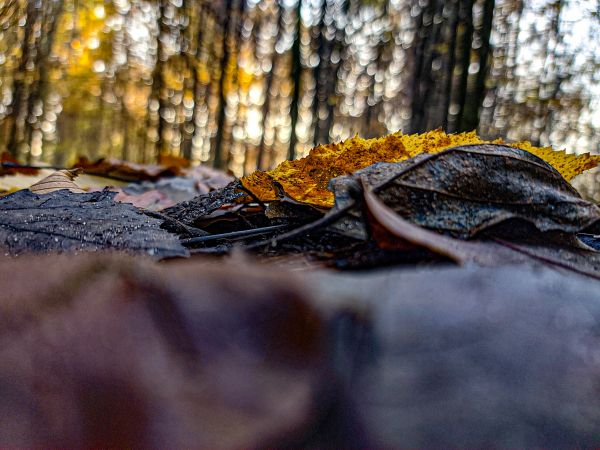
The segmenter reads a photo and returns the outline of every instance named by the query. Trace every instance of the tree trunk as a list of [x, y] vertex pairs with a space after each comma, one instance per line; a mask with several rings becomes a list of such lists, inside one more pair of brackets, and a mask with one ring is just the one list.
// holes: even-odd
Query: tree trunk
[[[158, 0], [158, 17], [159, 27], [157, 39], [157, 49], [156, 62], [152, 74], [152, 83], [151, 96], [149, 104], [150, 106], [155, 99], [158, 103], [158, 117], [156, 127], [157, 140], [155, 144], [154, 157], [155, 161], [158, 161], [165, 147], [163, 137], [165, 125], [164, 112], [166, 108], [163, 92], [164, 86], [163, 72], [164, 58], [165, 60], [164, 48], [161, 37], [163, 34], [167, 34], [169, 31], [164, 21], [165, 13], [165, 0]], [[148, 120], [147, 125], [149, 129], [152, 126], [151, 121], [151, 113], [149, 109], [148, 114]]]
[[479, 114], [485, 98], [485, 85], [488, 72], [490, 51], [490, 37], [492, 28], [495, 4], [495, 0], [484, 0], [483, 20], [481, 34], [481, 45], [478, 52], [479, 60], [479, 69], [476, 79], [474, 88], [468, 97], [464, 113], [462, 117], [461, 128], [466, 131], [474, 130], [478, 128], [479, 120]]
[[18, 150], [23, 138], [25, 123], [27, 119], [28, 91], [25, 81], [28, 62], [30, 57], [34, 28], [38, 18], [38, 9], [34, 1], [27, 2], [26, 19], [21, 58], [16, 75], [13, 81], [13, 94], [9, 119], [11, 124], [9, 131], [9, 140], [7, 146], [9, 153], [15, 157], [19, 154]]
[[461, 0], [460, 17], [462, 24], [461, 54], [459, 62], [459, 66], [461, 70], [460, 76], [458, 81], [457, 94], [458, 113], [454, 121], [453, 131], [465, 131], [463, 119], [467, 96], [467, 90], [469, 74], [469, 69], [471, 57], [472, 43], [474, 30], [472, 13], [474, 0]]
[[452, 0], [452, 10], [449, 28], [451, 33], [448, 54], [448, 60], [446, 72], [445, 88], [443, 93], [442, 112], [442, 128], [446, 131], [448, 131], [449, 117], [449, 110], [452, 97], [452, 90], [456, 60], [456, 48], [458, 27], [459, 5], [459, 0]]
[[[228, 77], [228, 68], [231, 56], [231, 47], [230, 40], [235, 39], [233, 36], [236, 30], [235, 21], [232, 15], [232, 8], [237, 8], [238, 0], [226, 0], [223, 16], [223, 25], [222, 29], [223, 35], [223, 52], [221, 62], [219, 100], [219, 109], [217, 121], [217, 126], [214, 149], [213, 166], [219, 168], [223, 168], [225, 161], [222, 154], [223, 137], [225, 132], [227, 102], [226, 93]], [[241, 0], [243, 4], [246, 0]]]
[[301, 86], [301, 56], [300, 52], [302, 19], [301, 18], [301, 10], [302, 0], [298, 0], [297, 15], [296, 36], [292, 48], [292, 74], [293, 94], [290, 107], [291, 125], [290, 145], [288, 151], [288, 159], [295, 159], [296, 155], [296, 146], [297, 142], [296, 127], [298, 119], [299, 111], [298, 111]]

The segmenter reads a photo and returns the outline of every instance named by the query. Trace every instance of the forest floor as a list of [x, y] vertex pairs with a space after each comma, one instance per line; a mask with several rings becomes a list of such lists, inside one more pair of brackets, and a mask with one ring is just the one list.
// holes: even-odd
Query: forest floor
[[6, 163], [3, 184], [13, 191], [0, 198], [0, 273], [0, 362], [0, 408], [11, 420], [0, 421], [0, 444], [9, 446], [131, 446], [231, 448], [248, 447], [465, 447], [594, 446], [600, 443], [600, 352], [600, 256], [597, 230], [600, 208], [582, 198], [554, 168], [528, 153], [496, 144], [460, 147], [398, 163], [371, 166], [334, 182], [335, 205], [328, 211], [284, 196], [266, 203], [239, 181], [213, 169], [134, 165], [117, 161], [88, 164], [83, 178], [68, 170], [47, 173]]

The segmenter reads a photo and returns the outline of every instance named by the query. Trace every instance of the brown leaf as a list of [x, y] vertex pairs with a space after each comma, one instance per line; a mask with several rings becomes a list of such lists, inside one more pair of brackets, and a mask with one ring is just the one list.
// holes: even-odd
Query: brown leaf
[[[405, 162], [374, 165], [355, 174], [352, 178], [364, 180], [378, 197], [397, 214], [415, 225], [465, 238], [469, 238], [509, 220], [519, 220], [531, 223], [540, 231], [560, 231], [568, 233], [580, 232], [600, 219], [600, 208], [593, 203], [583, 200], [571, 185], [552, 167], [532, 154], [525, 151], [501, 145], [483, 144], [457, 147], [436, 154], [419, 157]], [[337, 196], [343, 201], [343, 207], [347, 207], [351, 184], [342, 178], [332, 184]], [[355, 215], [351, 220], [360, 228]]]
[[402, 251], [410, 250], [410, 245], [426, 249], [434, 253], [445, 257], [461, 265], [472, 263], [484, 266], [500, 266], [515, 263], [527, 263], [531, 265], [560, 268], [595, 278], [600, 279], [600, 253], [577, 245], [574, 236], [565, 235], [561, 236], [533, 234], [524, 239], [520, 238], [514, 242], [493, 238], [489, 241], [473, 240], [467, 241], [450, 237], [415, 225], [403, 219], [377, 197], [369, 187], [363, 191], [368, 223], [372, 238], [381, 248]]
[[104, 159], [100, 159], [93, 163], [82, 156], [73, 167], [82, 169], [85, 173], [108, 177], [125, 181], [135, 181], [148, 180], [153, 181], [160, 178], [177, 176], [182, 174], [182, 168], [178, 166], [167, 167], [161, 165], [139, 164], [129, 162], [112, 158]]
[[80, 188], [77, 184], [73, 182], [79, 171], [78, 169], [72, 169], [70, 170], [64, 169], [55, 172], [43, 179], [33, 184], [29, 189], [32, 192], [36, 194], [48, 194], [59, 190], [66, 189], [74, 193], [84, 193], [85, 191]]
[[18, 167], [19, 164], [18, 161], [7, 152], [3, 152], [0, 156], [0, 176], [9, 175], [21, 174], [26, 175], [34, 175], [38, 174], [39, 170], [35, 168], [29, 167]]
[[[370, 188], [365, 187], [364, 192], [365, 205], [368, 211], [374, 220], [370, 223], [372, 232], [376, 241], [383, 245], [383, 247], [390, 247], [385, 242], [385, 237], [377, 234], [379, 230], [373, 228], [377, 225], [381, 226], [389, 233], [398, 238], [414, 245], [426, 248], [433, 252], [448, 258], [459, 264], [463, 264], [473, 259], [476, 254], [472, 252], [465, 246], [465, 242], [445, 236], [410, 223], [399, 216], [392, 209], [388, 207], [374, 194]], [[397, 248], [398, 244], [396, 242], [393, 246]]]

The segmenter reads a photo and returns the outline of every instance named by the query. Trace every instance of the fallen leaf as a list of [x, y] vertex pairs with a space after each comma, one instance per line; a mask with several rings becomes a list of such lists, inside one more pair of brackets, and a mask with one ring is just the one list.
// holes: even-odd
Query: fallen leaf
[[119, 193], [114, 200], [128, 202], [140, 207], [157, 211], [173, 206], [178, 203], [191, 200], [199, 195], [206, 194], [214, 190], [223, 188], [235, 179], [221, 171], [203, 166], [196, 167], [183, 170], [183, 176], [164, 178], [153, 181], [146, 181], [131, 183], [118, 189], [110, 189]]
[[[464, 238], [470, 238], [503, 222], [516, 219], [530, 222], [540, 231], [560, 231], [566, 233], [577, 233], [600, 220], [600, 208], [593, 203], [583, 200], [564, 178], [548, 164], [528, 152], [503, 145], [482, 144], [457, 147], [433, 155], [421, 156], [405, 162], [374, 165], [346, 179], [337, 180], [331, 184], [337, 194], [342, 200], [341, 206], [348, 204], [348, 190], [353, 180], [362, 179], [383, 202], [402, 218], [418, 226]], [[353, 215], [346, 215], [345, 219], [354, 222], [354, 228], [361, 228], [355, 210]], [[337, 230], [344, 232], [349, 226], [342, 220]]]
[[[292, 161], [285, 161], [276, 168], [268, 172], [258, 171], [241, 179], [243, 186], [263, 202], [277, 201], [281, 195], [278, 185], [288, 197], [296, 201], [324, 208], [330, 208], [334, 202], [333, 193], [327, 188], [331, 179], [350, 174], [358, 170], [379, 162], [397, 162], [411, 158], [422, 153], [436, 153], [452, 147], [468, 144], [480, 144], [487, 143], [474, 133], [447, 134], [440, 130], [435, 130], [423, 134], [405, 135], [399, 132], [384, 137], [364, 140], [358, 137], [339, 143], [320, 145], [311, 150], [307, 157]], [[581, 155], [568, 154], [563, 151], [554, 151], [550, 147], [538, 148], [527, 142], [508, 144], [515, 148], [521, 148], [545, 160], [552, 165], [568, 180], [574, 176], [600, 164], [600, 155], [585, 154]], [[503, 144], [502, 140], [496, 140], [490, 143]]]
[[69, 170], [63, 169], [54, 172], [45, 178], [37, 182], [30, 186], [29, 190], [36, 194], [46, 194], [60, 190], [67, 189], [74, 193], [81, 193], [86, 192], [73, 182], [79, 171], [78, 169], [73, 169]]
[[163, 213], [185, 224], [195, 226], [198, 220], [203, 219], [221, 209], [235, 208], [239, 208], [238, 200], [247, 196], [239, 187], [238, 181], [235, 181], [222, 188], [212, 191], [207, 194], [196, 197], [192, 200], [181, 202], [171, 207], [164, 209]]
[[106, 191], [102, 192], [77, 194], [64, 190], [57, 191], [46, 194], [36, 194], [26, 189], [0, 198], [0, 252], [10, 255], [37, 252], [67, 252], [112, 250], [144, 254], [159, 258], [187, 256], [188, 252], [179, 242], [177, 236], [161, 228], [163, 220], [150, 217], [140, 210], [131, 205], [114, 201], [115, 193]]
[[[410, 244], [426, 248], [436, 253], [448, 258], [459, 264], [464, 264], [473, 260], [480, 253], [470, 251], [463, 241], [448, 237], [413, 224], [403, 219], [390, 208], [385, 205], [372, 191], [370, 187], [365, 187], [364, 192], [364, 200], [367, 211], [372, 215], [374, 220], [371, 221], [371, 232], [376, 242], [381, 243], [386, 239], [380, 236], [374, 235], [378, 231], [373, 229], [374, 224], [384, 228], [386, 232], [392, 234], [397, 237]], [[393, 247], [397, 247], [396, 243]]]
[[38, 175], [39, 169], [32, 167], [20, 167], [18, 161], [7, 152], [3, 152], [0, 156], [0, 176], [21, 174], [26, 175]]
[[91, 162], [84, 157], [82, 157], [75, 163], [73, 167], [82, 169], [85, 173], [113, 178], [118, 180], [127, 181], [155, 180], [162, 178], [181, 175], [183, 168], [174, 166], [168, 167], [159, 165], [143, 164], [139, 164], [111, 158], [104, 159], [100, 159], [95, 162]]
[[[36, 175], [31, 175], [19, 174], [0, 176], [0, 195], [7, 193], [11, 193], [23, 189], [27, 189], [32, 185], [40, 181], [56, 171], [48, 169], [40, 169]], [[77, 181], [77, 185], [82, 189], [86, 191], [97, 191], [102, 190], [107, 187], [112, 187], [117, 188], [128, 185], [127, 183], [119, 180], [109, 179], [104, 177], [85, 174], [78, 174]]]
[[456, 239], [415, 225], [403, 219], [377, 197], [367, 186], [364, 190], [364, 196], [366, 217], [372, 238], [380, 248], [397, 250], [401, 252], [409, 250], [411, 246], [422, 248], [447, 258], [458, 264], [476, 263], [481, 266], [502, 266], [518, 263], [536, 266], [547, 266], [571, 271], [598, 279], [600, 279], [600, 253], [578, 245], [573, 235], [561, 235], [557, 236], [534, 234], [509, 241], [491, 236], [485, 236], [480, 240], [466, 240]]
[[170, 206], [176, 204], [163, 193], [158, 190], [154, 189], [137, 194], [129, 194], [122, 190], [116, 191], [117, 195], [113, 199], [118, 202], [128, 203], [140, 208], [157, 211]]

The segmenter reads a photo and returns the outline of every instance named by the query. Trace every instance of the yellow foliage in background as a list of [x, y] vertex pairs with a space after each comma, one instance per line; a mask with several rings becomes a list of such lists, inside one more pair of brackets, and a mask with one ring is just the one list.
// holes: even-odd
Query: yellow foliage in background
[[[316, 146], [305, 158], [292, 161], [285, 161], [273, 170], [266, 172], [258, 171], [241, 179], [243, 186], [263, 202], [279, 200], [281, 193], [296, 201], [323, 208], [333, 207], [334, 199], [333, 193], [327, 189], [330, 180], [336, 177], [349, 174], [378, 162], [399, 162], [416, 156], [422, 153], [436, 153], [455, 146], [482, 143], [504, 144], [503, 140], [486, 141], [477, 136], [475, 132], [455, 134], [447, 134], [439, 129], [420, 134], [406, 135], [398, 132], [380, 138], [364, 139], [357, 136], [344, 142]], [[556, 151], [549, 147], [536, 147], [527, 142], [516, 142], [507, 145], [528, 151], [549, 163], [568, 181], [577, 175], [600, 164], [600, 155], [581, 154], [583, 155], [568, 154], [564, 151]], [[283, 189], [283, 193], [278, 192]]]

